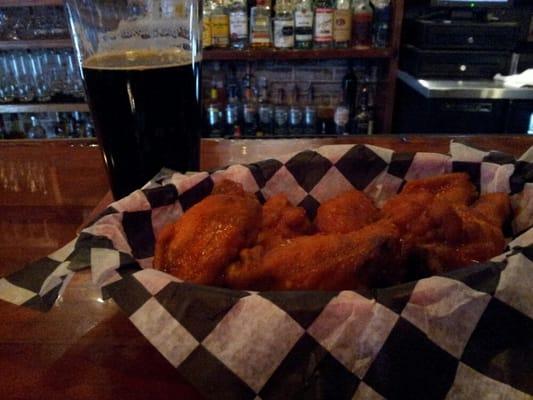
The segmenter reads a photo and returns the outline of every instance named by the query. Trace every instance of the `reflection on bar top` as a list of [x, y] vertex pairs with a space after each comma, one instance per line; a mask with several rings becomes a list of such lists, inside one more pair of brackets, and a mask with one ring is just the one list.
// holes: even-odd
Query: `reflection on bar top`
[[425, 97], [430, 98], [460, 98], [483, 99], [496, 99], [533, 100], [533, 88], [529, 87], [525, 88], [504, 88], [501, 82], [490, 80], [450, 80], [428, 79], [419, 79], [403, 71], [398, 71], [398, 78]]

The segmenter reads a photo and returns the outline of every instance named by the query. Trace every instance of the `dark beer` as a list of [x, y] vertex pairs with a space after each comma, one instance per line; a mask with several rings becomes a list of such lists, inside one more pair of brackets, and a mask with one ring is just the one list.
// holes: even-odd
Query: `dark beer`
[[120, 198], [139, 188], [151, 178], [164, 166], [182, 172], [198, 170], [201, 112], [199, 95], [199, 64], [192, 62], [191, 53], [179, 50], [149, 51], [135, 51], [101, 54], [86, 59], [83, 64], [83, 72], [91, 111], [100, 145], [102, 149], [114, 198]]

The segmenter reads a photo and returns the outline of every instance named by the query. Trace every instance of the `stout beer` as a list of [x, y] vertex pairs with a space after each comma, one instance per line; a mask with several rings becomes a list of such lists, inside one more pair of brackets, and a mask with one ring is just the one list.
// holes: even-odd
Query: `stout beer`
[[175, 49], [161, 50], [133, 50], [109, 53], [100, 53], [83, 60], [83, 72], [91, 110], [99, 143], [102, 149], [114, 197], [118, 199], [141, 187], [164, 166], [182, 172], [197, 170], [198, 166], [201, 115], [199, 83], [199, 63], [192, 63], [191, 52]]

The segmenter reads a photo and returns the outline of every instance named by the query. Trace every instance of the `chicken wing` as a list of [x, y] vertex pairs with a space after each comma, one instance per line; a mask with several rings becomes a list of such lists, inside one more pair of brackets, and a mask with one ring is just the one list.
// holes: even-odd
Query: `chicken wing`
[[224, 179], [215, 184], [211, 193], [213, 195], [218, 194], [235, 195], [244, 196], [248, 194], [245, 192], [241, 184], [228, 179]]
[[468, 174], [464, 173], [449, 173], [432, 177], [414, 180], [407, 182], [400, 194], [409, 194], [414, 193], [427, 192], [433, 195], [435, 200], [448, 204], [462, 204], [469, 205], [476, 199], [477, 193], [475, 186], [470, 181]]
[[261, 245], [266, 249], [270, 248], [281, 242], [282, 240], [313, 233], [313, 228], [307, 216], [305, 209], [298, 207], [292, 205], [284, 194], [277, 194], [268, 199], [263, 206], [261, 229], [259, 233], [257, 243]]
[[383, 217], [391, 221], [397, 226], [401, 233], [403, 241], [403, 252], [408, 253], [415, 245], [435, 240], [436, 230], [440, 224], [435, 225], [435, 221], [441, 221], [448, 211], [449, 205], [467, 205], [474, 201], [477, 193], [475, 187], [469, 180], [469, 176], [464, 173], [451, 173], [433, 177], [415, 180], [408, 182], [399, 194], [389, 199], [383, 206], [382, 211]]
[[375, 221], [379, 218], [379, 211], [374, 205], [371, 199], [362, 192], [357, 190], [351, 190], [322, 203], [318, 209], [315, 224], [320, 232], [325, 233], [347, 233], [355, 231]]
[[[435, 227], [436, 236], [434, 241], [417, 244], [415, 251], [422, 258], [430, 273], [434, 274], [443, 272], [485, 261], [499, 254], [504, 250], [505, 242], [501, 227], [490, 222], [472, 207], [461, 205], [454, 205], [449, 208], [440, 221], [435, 221]], [[488, 211], [490, 208], [497, 209], [499, 204], [485, 205], [484, 211]]]
[[475, 263], [485, 261], [498, 254], [503, 250], [505, 244], [501, 226], [510, 213], [510, 204], [507, 194], [490, 194], [481, 196], [477, 202], [470, 206], [476, 197], [476, 190], [465, 173], [452, 173], [413, 181], [407, 183], [401, 193], [388, 200], [382, 210], [383, 216], [395, 224], [400, 231], [402, 239], [402, 254], [405, 258], [409, 257], [413, 268], [414, 277], [443, 272]]
[[479, 217], [484, 219], [491, 224], [498, 227], [502, 227], [502, 226], [511, 213], [510, 197], [505, 193], [489, 193], [480, 196], [479, 198], [472, 207], [473, 212], [477, 214]]
[[209, 196], [189, 209], [179, 220], [163, 229], [156, 243], [155, 255], [153, 264], [155, 268], [168, 272], [181, 279], [200, 284], [216, 284], [220, 282], [222, 271], [235, 259], [243, 248], [252, 245], [256, 240], [261, 221], [261, 207], [258, 201], [253, 198], [243, 194], [216, 194]]
[[309, 236], [302, 236], [286, 240], [265, 253], [260, 246], [242, 251], [240, 260], [229, 267], [225, 275], [226, 284], [231, 288], [262, 290], [342, 290], [385, 285], [399, 281], [400, 270], [393, 261], [399, 246], [399, 233], [395, 226], [386, 220], [365, 227], [355, 232], [344, 234], [320, 234]]
[[404, 247], [409, 248], [423, 238], [432, 236], [431, 227], [431, 220], [427, 213], [427, 205], [430, 204], [434, 196], [426, 191], [420, 191], [407, 194], [402, 193], [391, 198], [383, 205], [382, 212], [383, 218], [391, 221], [398, 228], [403, 239]]

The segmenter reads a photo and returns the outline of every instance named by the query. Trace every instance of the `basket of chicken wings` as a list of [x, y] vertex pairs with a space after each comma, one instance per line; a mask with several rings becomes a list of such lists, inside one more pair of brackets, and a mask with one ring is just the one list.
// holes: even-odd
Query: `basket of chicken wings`
[[533, 332], [533, 153], [531, 149], [518, 159], [496, 151], [485, 152], [452, 142], [449, 154], [404, 153], [369, 145], [333, 145], [245, 165], [233, 165], [221, 170], [184, 175], [164, 170], [142, 189], [110, 205], [76, 240], [46, 261], [57, 261], [58, 268], [46, 276], [31, 303], [52, 304], [74, 271], [90, 266], [95, 283], [122, 308], [136, 327], [180, 373], [209, 398], [277, 399], [282, 398], [342, 399], [421, 398], [486, 398], [527, 399], [533, 395], [531, 356]]

